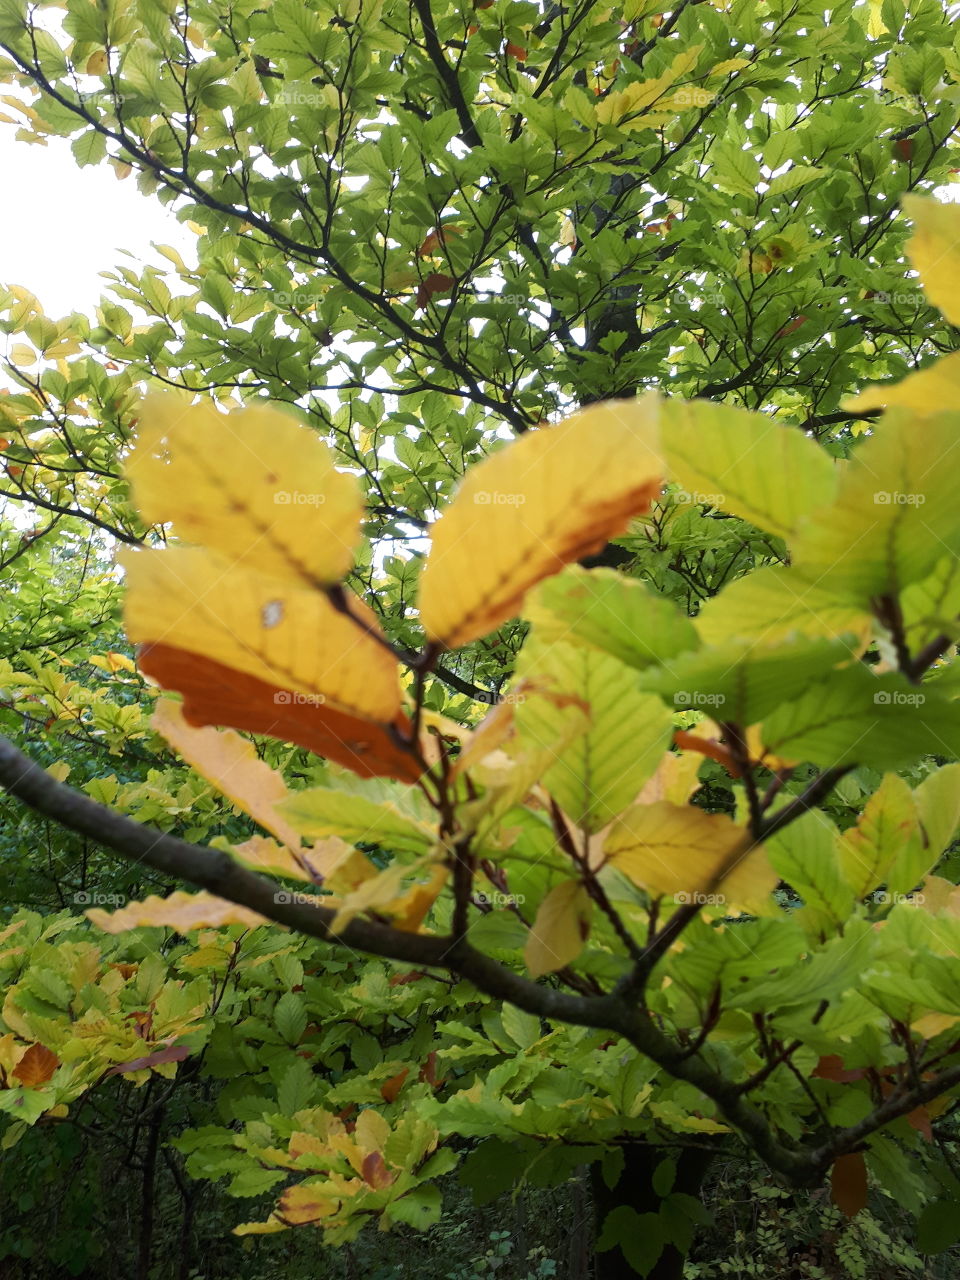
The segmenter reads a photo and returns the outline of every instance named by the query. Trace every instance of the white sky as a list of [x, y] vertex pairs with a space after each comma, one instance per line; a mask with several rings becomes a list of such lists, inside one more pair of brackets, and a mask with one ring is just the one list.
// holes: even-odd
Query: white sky
[[183, 252], [195, 238], [157, 198], [140, 194], [134, 174], [120, 182], [107, 164], [78, 168], [67, 139], [50, 138], [45, 146], [15, 141], [15, 125], [0, 124], [0, 171], [4, 198], [0, 202], [0, 285], [18, 284], [36, 294], [46, 314], [56, 318], [75, 310], [91, 316], [108, 282], [97, 274], [121, 264], [137, 269], [119, 250], [129, 250], [142, 262], [166, 263], [150, 247], [151, 241], [173, 245]]

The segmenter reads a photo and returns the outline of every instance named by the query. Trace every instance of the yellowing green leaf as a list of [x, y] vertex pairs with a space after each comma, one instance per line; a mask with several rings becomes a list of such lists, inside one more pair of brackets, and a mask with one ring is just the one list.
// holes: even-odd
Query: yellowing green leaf
[[931, 198], [910, 194], [902, 199], [903, 210], [914, 223], [915, 230], [907, 245], [908, 257], [920, 275], [924, 290], [931, 301], [953, 325], [960, 325], [960, 209], [954, 204], [942, 203]]
[[659, 663], [698, 646], [699, 640], [694, 624], [667, 598], [654, 592], [642, 582], [609, 569], [586, 570], [578, 566], [572, 566], [541, 584], [528, 600], [523, 614], [533, 623], [538, 641], [567, 640], [594, 646], [637, 668]]
[[665, 400], [662, 415], [662, 444], [670, 478], [679, 482], [693, 498], [733, 512], [762, 529], [790, 540], [803, 518], [832, 499], [837, 482], [835, 461], [800, 429], [783, 425], [761, 414], [703, 400], [689, 401], [672, 398]]
[[887, 873], [896, 858], [907, 856], [907, 850], [921, 841], [918, 813], [908, 784], [896, 774], [887, 773], [877, 791], [870, 797], [855, 826], [842, 834], [838, 843], [838, 852], [843, 875], [859, 900], [884, 883]]
[[584, 888], [578, 881], [565, 881], [552, 888], [541, 903], [526, 943], [524, 953], [526, 965], [531, 975], [535, 978], [562, 968], [574, 961], [581, 952], [589, 934], [591, 902]]
[[356, 599], [351, 602], [351, 611], [364, 622], [363, 628], [338, 612], [323, 593], [305, 589], [287, 579], [276, 578], [236, 566], [215, 553], [193, 548], [124, 552], [118, 557], [126, 575], [125, 623], [129, 637], [136, 643], [163, 642], [210, 658], [278, 687], [369, 719], [390, 723], [400, 711], [399, 664], [366, 630], [378, 631], [372, 613]]
[[109, 912], [99, 908], [91, 908], [85, 913], [96, 926], [108, 933], [119, 933], [136, 927], [167, 927], [183, 933], [202, 928], [218, 928], [233, 924], [240, 924], [250, 928], [266, 923], [266, 918], [253, 911], [205, 892], [191, 893], [176, 890], [165, 899], [152, 895], [143, 900], [131, 902], [117, 911]]
[[929, 775], [912, 793], [920, 825], [918, 838], [904, 841], [886, 875], [887, 888], [893, 894], [907, 894], [914, 890], [927, 873], [931, 871], [953, 840], [960, 822], [960, 764], [954, 763], [938, 769]]
[[651, 804], [635, 806], [613, 825], [604, 845], [604, 854], [618, 870], [653, 896], [669, 896], [684, 904], [698, 901], [699, 897], [714, 895], [723, 906], [746, 906], [760, 901], [775, 887], [778, 878], [772, 870], [762, 848], [753, 845], [748, 832], [725, 814], [711, 814], [696, 807], [660, 801]]
[[896, 406], [900, 406], [919, 414], [927, 415], [955, 409], [960, 399], [960, 352], [953, 352], [936, 360], [926, 367], [910, 374], [897, 383], [871, 385], [861, 392], [843, 400], [842, 407], [859, 413]]
[[836, 500], [829, 508], [821, 509], [793, 544], [793, 567], [797, 574], [824, 591], [866, 605], [876, 596], [895, 595], [930, 570], [945, 554], [960, 552], [960, 506], [957, 502], [951, 461], [960, 443], [960, 414], [942, 414], [926, 419], [920, 431], [913, 416], [902, 409], [886, 414], [874, 433], [858, 447], [842, 474]]
[[874, 619], [868, 610], [829, 594], [783, 566], [769, 566], [758, 570], [733, 583], [704, 603], [693, 625], [704, 643], [714, 647], [736, 638], [753, 640], [770, 647], [801, 636], [849, 637], [856, 650], [866, 644], [874, 628]]
[[662, 472], [657, 433], [658, 398], [651, 394], [634, 402], [618, 401], [594, 405], [557, 426], [529, 432], [469, 470], [457, 494], [431, 531], [431, 550], [420, 582], [420, 618], [430, 639], [449, 648], [462, 645], [495, 628], [519, 611], [527, 590], [568, 563], [600, 549], [608, 539], [623, 531], [631, 518], [646, 510], [659, 491]]
[[351, 843], [366, 842], [378, 844], [391, 849], [422, 852], [436, 841], [436, 834], [428, 823], [401, 811], [393, 804], [375, 801], [363, 795], [321, 787], [295, 792], [279, 806], [281, 812], [302, 833], [311, 837], [340, 836]]
[[549, 691], [585, 702], [588, 727], [562, 747], [564, 706], [554, 698], [531, 696], [516, 709], [521, 735], [546, 751], [555, 746], [556, 753], [543, 776], [543, 784], [571, 820], [588, 832], [598, 832], [632, 803], [661, 760], [672, 735], [673, 717], [657, 696], [638, 691], [636, 674], [618, 659], [597, 650], [564, 643], [527, 645], [522, 669]]
[[194, 729], [184, 719], [179, 705], [170, 699], [160, 699], [150, 724], [192, 767], [243, 810], [292, 849], [298, 849], [301, 842], [296, 831], [278, 812], [276, 806], [289, 795], [284, 779], [258, 757], [252, 743], [231, 730], [222, 731], [211, 728]]
[[191, 406], [170, 393], [150, 396], [141, 408], [137, 444], [125, 468], [142, 518], [151, 523], [170, 523], [179, 538], [214, 549], [242, 563], [244, 567], [305, 585], [327, 584], [339, 581], [352, 566], [358, 539], [363, 500], [356, 478], [336, 470], [330, 449], [313, 432], [272, 407], [259, 406], [226, 415], [207, 402]]

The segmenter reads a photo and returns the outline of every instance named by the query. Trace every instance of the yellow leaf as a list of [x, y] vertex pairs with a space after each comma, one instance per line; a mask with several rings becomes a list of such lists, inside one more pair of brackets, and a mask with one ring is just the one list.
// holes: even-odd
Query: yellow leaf
[[135, 901], [112, 913], [94, 907], [85, 913], [97, 927], [108, 933], [119, 933], [136, 927], [169, 927], [181, 933], [205, 927], [217, 928], [238, 923], [252, 928], [267, 922], [265, 918], [253, 911], [205, 892], [191, 893], [176, 890], [165, 899], [152, 895], [141, 901]]
[[300, 855], [295, 856], [291, 849], [267, 837], [256, 835], [239, 845], [230, 845], [225, 842], [216, 846], [226, 848], [246, 866], [254, 870], [310, 882], [315, 881], [306, 868]]
[[26, 344], [22, 343], [16, 343], [11, 346], [9, 354], [9, 359], [11, 363], [19, 367], [26, 367], [34, 364], [37, 360], [37, 355], [33, 348]]
[[106, 52], [103, 50], [98, 50], [91, 54], [86, 63], [85, 68], [85, 74], [99, 77], [107, 72], [109, 64]]
[[662, 800], [683, 806], [699, 785], [698, 773], [704, 758], [697, 752], [685, 751], [680, 753], [669, 752], [663, 756], [654, 774], [646, 783], [637, 798], [637, 803], [646, 805]]
[[126, 574], [125, 620], [127, 633], [135, 643], [163, 642], [213, 659], [280, 688], [372, 720], [391, 723], [400, 711], [399, 665], [394, 657], [364, 629], [379, 630], [371, 611], [353, 596], [349, 606], [363, 626], [339, 614], [324, 594], [302, 588], [291, 582], [235, 566], [218, 554], [194, 548], [122, 552], [118, 558]]
[[911, 194], [903, 197], [902, 204], [903, 210], [914, 223], [915, 230], [907, 245], [907, 253], [914, 268], [919, 272], [926, 295], [952, 325], [960, 325], [960, 208], [955, 204], [945, 204], [931, 198]]
[[578, 881], [569, 880], [556, 885], [546, 896], [541, 903], [525, 946], [524, 957], [529, 972], [535, 978], [560, 969], [575, 960], [582, 950], [588, 936], [591, 904], [585, 889]]
[[196, 771], [263, 827], [274, 834], [293, 851], [299, 849], [301, 842], [296, 829], [276, 811], [276, 805], [290, 794], [282, 777], [258, 757], [252, 743], [231, 730], [192, 727], [185, 721], [179, 704], [164, 697], [158, 701], [151, 725]]
[[47, 767], [46, 772], [58, 782], [65, 782], [71, 771], [70, 765], [61, 761]]
[[280, 1198], [276, 1212], [278, 1217], [288, 1225], [301, 1225], [316, 1221], [336, 1212], [339, 1207], [339, 1199], [321, 1194], [321, 1190], [324, 1184], [316, 1185], [299, 1183], [285, 1189]]
[[363, 500], [356, 477], [335, 470], [332, 453], [316, 433], [273, 408], [259, 405], [226, 415], [207, 402], [190, 406], [177, 396], [158, 393], [147, 398], [141, 408], [138, 441], [126, 467], [136, 505], [147, 523], [170, 523], [179, 538], [220, 551], [248, 568], [306, 585], [337, 583], [352, 566], [359, 537]]
[[868, 386], [865, 390], [842, 401], [842, 408], [860, 412], [867, 412], [893, 406], [902, 406], [924, 415], [954, 409], [960, 399], [960, 352], [953, 352], [940, 358], [929, 366], [911, 374], [894, 384], [880, 384]]
[[663, 470], [658, 444], [659, 400], [652, 393], [634, 402], [616, 401], [594, 405], [554, 427], [533, 430], [469, 470], [454, 500], [431, 530], [432, 548], [420, 582], [420, 618], [430, 639], [449, 648], [463, 645], [495, 628], [518, 612], [527, 590], [568, 563], [595, 551], [628, 526], [630, 519], [646, 510], [659, 492]]
[[655, 896], [669, 896], [681, 903], [693, 903], [702, 898], [714, 897], [718, 906], [749, 905], [764, 897], [779, 881], [761, 848], [753, 845], [749, 833], [724, 814], [711, 814], [696, 807], [659, 801], [648, 805], [637, 805], [614, 824], [604, 846], [606, 856], [631, 880]]

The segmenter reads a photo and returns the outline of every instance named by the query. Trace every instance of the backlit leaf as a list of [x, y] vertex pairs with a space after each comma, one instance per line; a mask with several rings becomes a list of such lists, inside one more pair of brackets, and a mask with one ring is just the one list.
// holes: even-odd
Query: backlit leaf
[[658, 399], [651, 395], [635, 402], [618, 401], [592, 406], [556, 426], [531, 431], [469, 470], [454, 500], [432, 528], [430, 552], [420, 584], [420, 617], [429, 638], [449, 648], [463, 645], [500, 625], [518, 612], [529, 588], [570, 562], [600, 549], [609, 539], [624, 530], [632, 517], [646, 510], [659, 491], [662, 473], [657, 434]]
[[953, 325], [960, 325], [960, 211], [955, 204], [938, 202], [932, 198], [909, 194], [902, 199], [903, 211], [914, 221], [915, 230], [907, 245], [907, 250], [911, 263], [920, 275], [924, 290], [930, 300]]
[[137, 442], [126, 468], [140, 514], [149, 523], [171, 523], [178, 538], [216, 550], [252, 569], [306, 586], [340, 581], [352, 564], [358, 540], [363, 498], [355, 477], [335, 470], [332, 453], [314, 432], [272, 407], [259, 405], [226, 416], [207, 401], [192, 406], [176, 395], [158, 393], [148, 397], [141, 407]]
[[323, 594], [233, 564], [219, 556], [194, 547], [121, 553], [119, 558], [126, 575], [125, 621], [128, 635], [135, 643], [164, 644], [202, 655], [278, 688], [365, 718], [391, 723], [400, 711], [399, 667], [396, 659], [363, 628], [378, 629], [371, 613], [357, 600], [349, 605], [364, 627], [341, 615]]
[[562, 968], [578, 957], [589, 935], [591, 903], [586, 891], [579, 882], [570, 880], [556, 885], [541, 902], [525, 946], [524, 955], [528, 971], [535, 978]]
[[694, 501], [706, 502], [737, 514], [762, 529], [790, 540], [804, 517], [831, 500], [837, 485], [835, 460], [801, 431], [756, 413], [704, 400], [686, 401], [672, 396], [663, 403], [662, 440], [670, 478], [679, 482]]
[[189, 725], [224, 725], [293, 742], [345, 767], [361, 777], [389, 777], [408, 782], [415, 782], [423, 771], [411, 752], [400, 743], [413, 732], [406, 716], [399, 712], [390, 726], [349, 715], [315, 696], [307, 696], [279, 688], [205, 657], [163, 644], [142, 645], [137, 657], [142, 673], [162, 686], [183, 694], [183, 720]]

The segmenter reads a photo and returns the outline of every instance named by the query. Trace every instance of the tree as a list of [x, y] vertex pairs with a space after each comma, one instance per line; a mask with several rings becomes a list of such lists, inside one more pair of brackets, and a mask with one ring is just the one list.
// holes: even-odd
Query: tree
[[[145, 673], [185, 699], [160, 708], [152, 726], [274, 840], [226, 832], [216, 852], [135, 822], [63, 786], [4, 746], [0, 766], [8, 789], [69, 830], [222, 898], [134, 902], [100, 925], [259, 925], [264, 919], [402, 963], [459, 974], [503, 1006], [524, 1064], [427, 1108], [435, 1133], [550, 1137], [562, 1174], [564, 1138], [594, 1162], [611, 1274], [676, 1275], [700, 1214], [696, 1190], [718, 1135], [733, 1130], [789, 1184], [811, 1186], [831, 1172], [836, 1202], [856, 1213], [870, 1174], [944, 1231], [940, 1198], [956, 1186], [919, 1145], [957, 1084], [950, 881], [929, 875], [957, 829], [951, 666], [957, 529], [944, 459], [955, 444], [952, 359], [851, 399], [866, 377], [897, 378], [955, 345], [956, 222], [948, 209], [914, 200], [911, 257], [941, 321], [903, 267], [902, 194], [943, 180], [952, 162], [954, 33], [944, 8], [823, 10], [683, 7], [667, 15], [493, 6], [467, 15], [426, 6], [307, 10], [279, 3], [266, 10], [68, 6], [61, 31], [39, 31], [14, 3], [0, 17], [9, 77], [40, 95], [23, 109], [26, 135], [73, 134], [80, 163], [108, 159], [201, 228], [197, 268], [122, 270], [93, 330], [80, 316], [51, 321], [22, 288], [6, 296], [18, 393], [4, 398], [6, 497], [150, 549], [126, 554], [126, 627]], [[323, 1171], [285, 1190], [267, 1229], [312, 1220], [344, 1239], [371, 1213], [418, 1225], [436, 1215], [430, 1138], [405, 1136], [400, 1082], [395, 1125], [368, 1106], [360, 1133], [318, 1106], [303, 1131], [280, 1128], [289, 1169]], [[614, 1132], [557, 1118], [582, 1097], [552, 1064], [558, 1045], [616, 1105]], [[327, 906], [243, 868], [237, 860], [336, 895]], [[282, 738], [301, 750], [266, 748], [273, 770], [242, 737], [205, 724]], [[242, 1146], [261, 1163], [281, 1148], [259, 1128]], [[143, 382], [174, 384], [187, 394], [140, 403]], [[42, 696], [88, 697], [34, 672]], [[150, 733], [132, 704], [116, 735]], [[24, 1024], [14, 1065], [44, 1037]], [[687, 1139], [675, 1160], [664, 1154], [665, 1133]], [[156, 549], [166, 523], [187, 545]]]

